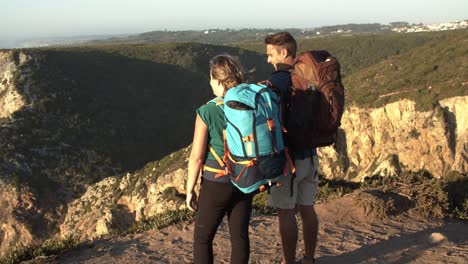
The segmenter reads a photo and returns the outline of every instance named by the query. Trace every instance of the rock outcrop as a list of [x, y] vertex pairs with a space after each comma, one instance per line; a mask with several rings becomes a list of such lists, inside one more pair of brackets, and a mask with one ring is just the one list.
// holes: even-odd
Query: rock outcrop
[[437, 177], [442, 177], [453, 171], [461, 173], [467, 173], [468, 156], [468, 114], [466, 110], [468, 106], [468, 96], [445, 99], [431, 111], [419, 112], [414, 102], [409, 100], [403, 100], [375, 109], [365, 109], [352, 107], [345, 111], [335, 148], [331, 147], [323, 148], [319, 151], [322, 173], [330, 178], [344, 178], [355, 181], [361, 181], [365, 176], [380, 175], [398, 175], [403, 171], [419, 171], [424, 170]]
[[[29, 244], [34, 241], [34, 236], [31, 232], [30, 223], [23, 218], [27, 215], [18, 212], [18, 208], [25, 208], [27, 212], [35, 210], [34, 201], [34, 196], [26, 189], [20, 190], [19, 186], [6, 183], [4, 177], [8, 175], [2, 175], [2, 167], [8, 166], [4, 163], [0, 163], [0, 251], [0, 255], [19, 244]], [[9, 51], [5, 52], [0, 52], [0, 119], [8, 119], [15, 112], [31, 102], [31, 98], [28, 91], [30, 82], [29, 77], [31, 69], [24, 66], [33, 59], [32, 57], [22, 52], [16, 51]], [[7, 142], [0, 142], [2, 147], [13, 147]], [[24, 79], [24, 86], [19, 87], [17, 80]], [[10, 175], [13, 179], [13, 184], [18, 180], [16, 175]], [[17, 157], [21, 158], [20, 153]]]
[[187, 174], [187, 164], [190, 147], [172, 154], [161, 161], [151, 162], [142, 169], [134, 173], [128, 173], [122, 177], [111, 177], [89, 187], [85, 194], [69, 204], [68, 210], [64, 221], [60, 228], [62, 236], [77, 235], [82, 239], [90, 239], [116, 231], [126, 231], [138, 221], [144, 220], [169, 210], [177, 210], [185, 207], [185, 189]]
[[15, 214], [15, 210], [19, 207], [24, 206], [29, 208], [33, 207], [31, 199], [32, 197], [27, 193], [19, 194], [16, 189], [11, 186], [5, 185], [0, 182], [0, 214], [1, 220], [0, 233], [0, 256], [17, 245], [20, 244], [26, 245], [32, 243], [34, 238], [22, 219], [18, 219], [17, 215]]
[[7, 52], [0, 52], [0, 118], [6, 118], [19, 109], [30, 102], [31, 100], [29, 92], [30, 81], [26, 81], [22, 87], [18, 87], [16, 80], [21, 79], [28, 79], [31, 73], [31, 69], [23, 66], [33, 59], [31, 56], [19, 51], [9, 51]]

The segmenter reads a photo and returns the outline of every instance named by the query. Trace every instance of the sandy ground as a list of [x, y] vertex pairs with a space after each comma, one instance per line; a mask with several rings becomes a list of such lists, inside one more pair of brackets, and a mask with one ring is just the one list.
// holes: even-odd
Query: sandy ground
[[[381, 220], [371, 216], [365, 216], [364, 211], [355, 204], [352, 196], [345, 196], [316, 206], [320, 221], [319, 238], [316, 257], [319, 264], [334, 263], [468, 263], [468, 222], [433, 220], [424, 219], [414, 216], [402, 215]], [[78, 248], [57, 256], [35, 260], [27, 263], [97, 263], [101, 264], [112, 263], [192, 263], [192, 253], [193, 223], [180, 223], [160, 230], [153, 230], [138, 234], [111, 237], [86, 243]], [[277, 233], [278, 224], [276, 216], [254, 215], [251, 221], [250, 237], [251, 241], [251, 254], [250, 263], [280, 263], [280, 245]], [[225, 220], [220, 227], [214, 242], [215, 263], [229, 263], [230, 249], [229, 236]], [[298, 257], [303, 251], [303, 242], [300, 238], [298, 249]]]

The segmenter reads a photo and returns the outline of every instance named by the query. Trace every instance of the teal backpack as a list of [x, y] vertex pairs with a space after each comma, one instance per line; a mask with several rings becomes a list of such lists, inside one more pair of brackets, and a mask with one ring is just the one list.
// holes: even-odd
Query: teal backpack
[[262, 191], [276, 183], [279, 177], [287, 174], [286, 160], [288, 155], [285, 154], [285, 149], [282, 134], [282, 127], [280, 123], [280, 99], [278, 95], [265, 85], [257, 84], [247, 84], [243, 83], [228, 90], [224, 98], [224, 110], [226, 119], [225, 148], [225, 157], [226, 167], [229, 172], [233, 184], [244, 193], [252, 193], [256, 191]]

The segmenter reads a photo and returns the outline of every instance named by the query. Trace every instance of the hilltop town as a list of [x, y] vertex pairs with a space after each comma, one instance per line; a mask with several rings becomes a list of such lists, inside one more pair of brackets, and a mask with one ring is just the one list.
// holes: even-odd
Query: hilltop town
[[467, 28], [468, 26], [468, 20], [461, 20], [463, 21], [448, 22], [444, 23], [424, 24], [410, 25], [393, 28], [392, 27], [392, 31], [400, 33], [422, 32], [439, 31], [453, 30]]

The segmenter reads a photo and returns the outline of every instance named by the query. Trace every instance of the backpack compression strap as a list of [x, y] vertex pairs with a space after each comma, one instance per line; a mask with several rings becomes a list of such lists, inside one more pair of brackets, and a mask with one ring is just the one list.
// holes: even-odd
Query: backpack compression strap
[[[278, 90], [278, 89], [274, 87], [272, 83], [268, 80], [264, 80], [257, 83], [260, 84], [265, 85], [272, 90], [277, 92]], [[286, 128], [282, 125], [284, 122], [283, 118], [283, 114], [281, 111], [280, 121], [281, 125], [281, 129], [283, 133], [285, 133], [287, 132]], [[284, 106], [283, 99], [280, 99], [280, 108], [281, 110]], [[269, 125], [270, 127], [270, 124]]]
[[245, 165], [244, 167], [239, 174], [235, 179], [235, 182], [237, 182], [243, 174], [247, 168], [253, 166], [257, 164], [257, 158], [254, 158], [250, 160], [242, 161], [237, 161], [229, 154], [228, 153], [228, 157], [233, 163], [238, 164]]
[[229, 150], [227, 144], [226, 130], [223, 130], [223, 134], [224, 150], [223, 162], [226, 164], [225, 169], [227, 174], [230, 174], [232, 170], [229, 164], [229, 162], [227, 162], [229, 157]]
[[203, 171], [207, 171], [214, 172], [216, 173], [214, 177], [217, 178], [227, 175], [228, 175], [225, 164], [219, 156], [211, 146], [209, 146], [209, 149], [221, 167], [225, 168], [223, 169], [217, 169], [210, 167], [206, 165], [203, 166]]
[[267, 119], [267, 123], [271, 136], [272, 146], [274, 153], [276, 153], [278, 152], [277, 147], [276, 130], [275, 132], [276, 127], [275, 124], [274, 119], [270, 118]]
[[[241, 161], [235, 161], [235, 160], [231, 155], [230, 156], [228, 151], [225, 153], [228, 153], [228, 157], [233, 163], [237, 164], [241, 164], [245, 165], [244, 167], [239, 174], [233, 181], [237, 182], [246, 170], [249, 167], [253, 166], [257, 164], [257, 159], [255, 158], [251, 159], [253, 160]], [[285, 164], [284, 169], [284, 176], [288, 176], [288, 164], [291, 171], [292, 176], [291, 178], [291, 182], [293, 182], [295, 178], [295, 175], [296, 171], [294, 163], [291, 157], [287, 148], [284, 149], [286, 158], [288, 162]], [[262, 192], [266, 190], [268, 188], [271, 187], [271, 182], [268, 187], [264, 184], [259, 187], [259, 191]], [[290, 196], [292, 197], [293, 193], [293, 184], [291, 184]], [[282, 185], [280, 181], [276, 182], [276, 186], [280, 187]]]
[[[220, 166], [221, 167], [225, 169], [217, 169], [204, 165], [203, 167], [203, 171], [208, 171], [216, 173], [214, 177], [217, 178], [224, 176], [229, 174], [229, 173], [225, 164], [223, 161], [216, 152], [209, 144], [208, 146], [210, 151]], [[207, 102], [210, 103], [215, 103], [216, 106], [220, 106], [221, 107], [224, 103], [224, 102], [222, 98], [217, 97]], [[223, 135], [224, 141], [225, 141], [224, 129], [223, 131]]]
[[[285, 154], [287, 161], [288, 161], [292, 176], [291, 178], [291, 182], [290, 187], [291, 185], [290, 193], [290, 197], [294, 196], [293, 195], [293, 183], [295, 179], [296, 175], [296, 171], [295, 166], [288, 149], [289, 148], [285, 147]], [[288, 165], [286, 164], [285, 163], [284, 173], [285, 177], [287, 174], [287, 169]]]
[[[292, 175], [295, 176], [296, 171], [293, 160], [292, 160], [291, 156], [287, 147], [284, 148], [286, 158], [289, 164]], [[287, 165], [286, 163], [284, 170], [284, 174], [286, 177], [287, 173]]]

